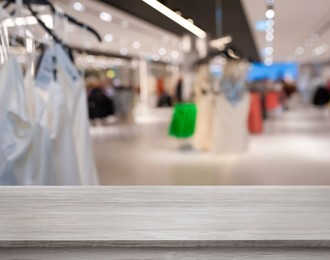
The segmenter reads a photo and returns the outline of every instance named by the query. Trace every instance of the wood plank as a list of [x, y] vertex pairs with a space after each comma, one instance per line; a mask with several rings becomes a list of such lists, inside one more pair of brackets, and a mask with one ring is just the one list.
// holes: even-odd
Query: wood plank
[[330, 247], [330, 188], [326, 187], [34, 187], [1, 187], [0, 192], [0, 247], [84, 246], [116, 247], [120, 246], [133, 247], [226, 247], [230, 246], [239, 247]]
[[20, 249], [10, 250], [0, 249], [0, 255], [2, 260], [56, 260], [60, 259], [67, 260], [127, 260], [166, 260], [172, 259], [175, 260], [200, 260], [204, 259], [211, 260], [243, 260], [312, 260], [328, 260], [330, 257], [330, 251], [325, 249], [308, 249], [280, 248], [276, 249], [272, 248], [220, 248], [146, 248], [142, 249], [104, 248], [62, 248], [54, 249], [41, 248], [37, 249]]

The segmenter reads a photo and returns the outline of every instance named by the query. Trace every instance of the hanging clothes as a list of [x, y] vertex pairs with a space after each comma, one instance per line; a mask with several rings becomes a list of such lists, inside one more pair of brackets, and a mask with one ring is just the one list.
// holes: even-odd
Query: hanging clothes
[[209, 65], [205, 64], [200, 66], [195, 82], [194, 86], [194, 90], [197, 109], [197, 113], [196, 126], [195, 133], [193, 139], [193, 145], [195, 149], [202, 150], [209, 150], [211, 146], [211, 141], [213, 125], [214, 98], [212, 92], [212, 79], [209, 70], [208, 66]]
[[252, 92], [250, 95], [251, 100], [250, 104], [250, 108], [248, 122], [249, 129], [250, 133], [259, 134], [263, 132], [262, 110], [261, 103], [261, 99], [260, 94], [256, 92]]
[[71, 100], [68, 96], [65, 88], [59, 80], [57, 74], [53, 73], [60, 70], [55, 64], [54, 61], [54, 57], [56, 57], [55, 47], [51, 47], [44, 52], [38, 70], [35, 84], [47, 105], [46, 114], [46, 124], [44, 127], [49, 129], [49, 134], [52, 141], [52, 157], [54, 174], [51, 177], [51, 185], [80, 185], [81, 181], [78, 164], [71, 122], [72, 120], [70, 116], [69, 108]]
[[216, 153], [230, 154], [243, 152], [247, 149], [248, 139], [248, 117], [250, 105], [250, 96], [246, 90], [245, 79], [248, 68], [247, 63], [236, 61], [228, 61], [224, 68], [224, 74], [219, 87], [219, 92], [216, 99], [216, 107], [214, 115], [214, 129], [212, 145], [212, 150]]
[[47, 185], [51, 184], [49, 177], [53, 174], [53, 170], [51, 156], [51, 142], [48, 131], [36, 120], [42, 113], [42, 109], [43, 105], [35, 97], [33, 88], [31, 88], [31, 81], [24, 82], [23, 75], [21, 68], [14, 57], [10, 56], [1, 71], [1, 77], [2, 81], [1, 90], [1, 108], [0, 123], [1, 127], [0, 152], [0, 183], [3, 185]]
[[66, 93], [68, 107], [75, 145], [74, 143], [78, 163], [81, 185], [96, 185], [99, 183], [96, 168], [93, 151], [92, 143], [89, 131], [89, 127], [87, 97], [86, 89], [83, 80], [80, 75], [79, 72], [60, 45], [55, 45], [58, 64], [58, 79]]
[[216, 153], [223, 153], [227, 154], [244, 152], [247, 148], [248, 140], [248, 134], [247, 121], [249, 110], [250, 102], [250, 98], [248, 94], [244, 94], [241, 99], [241, 100], [236, 106], [232, 106], [232, 105], [224, 95], [220, 95], [217, 97], [216, 104], [214, 124], [213, 145], [212, 150]]
[[169, 129], [169, 135], [173, 137], [185, 139], [185, 138], [189, 138], [193, 136], [195, 131], [196, 118], [197, 110], [196, 105], [191, 103], [179, 103], [174, 106], [174, 111]]

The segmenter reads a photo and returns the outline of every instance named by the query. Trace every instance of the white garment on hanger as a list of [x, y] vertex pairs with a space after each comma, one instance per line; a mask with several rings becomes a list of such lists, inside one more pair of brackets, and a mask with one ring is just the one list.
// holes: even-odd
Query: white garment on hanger
[[54, 171], [55, 173], [51, 181], [55, 185], [81, 185], [81, 181], [77, 159], [75, 144], [72, 132], [71, 120], [67, 106], [65, 93], [59, 81], [53, 82], [48, 86], [48, 124], [50, 131], [50, 135], [52, 142], [52, 157], [54, 165]]
[[55, 45], [58, 64], [58, 78], [61, 85], [65, 91], [70, 119], [75, 145], [74, 145], [76, 153], [81, 183], [83, 185], [95, 185], [99, 184], [97, 171], [96, 169], [91, 138], [89, 131], [90, 126], [88, 116], [87, 95], [84, 82], [75, 66], [60, 45]]
[[200, 67], [195, 81], [194, 88], [197, 110], [196, 127], [193, 139], [193, 145], [196, 149], [201, 150], [209, 150], [211, 146], [211, 143], [213, 123], [214, 100], [212, 92], [212, 79], [209, 70], [208, 65], [204, 65]]
[[212, 150], [216, 153], [222, 153], [226, 154], [239, 153], [243, 152], [247, 149], [248, 139], [248, 127], [247, 123], [250, 104], [250, 97], [246, 92], [241, 98], [240, 102], [235, 105], [232, 105], [225, 95], [219, 95], [216, 99], [216, 107], [214, 117], [214, 131], [213, 135]]
[[14, 57], [10, 55], [3, 65], [0, 71], [0, 133], [0, 184], [5, 185], [32, 185], [36, 184], [37, 178], [37, 174], [34, 170], [34, 162], [39, 159], [33, 152], [33, 144], [36, 130], [28, 114], [28, 104], [25, 91], [22, 70]]

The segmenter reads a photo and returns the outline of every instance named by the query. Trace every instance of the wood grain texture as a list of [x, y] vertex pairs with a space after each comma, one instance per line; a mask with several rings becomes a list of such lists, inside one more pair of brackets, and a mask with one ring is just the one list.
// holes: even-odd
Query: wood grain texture
[[329, 252], [324, 248], [330, 247], [330, 188], [324, 187], [35, 187], [1, 187], [0, 192], [0, 245], [9, 255], [23, 247], [47, 247], [51, 253], [51, 247], [103, 247], [99, 250], [121, 247], [189, 247], [218, 247], [324, 247], [319, 256]]
[[1, 260], [60, 260], [126, 260], [173, 260], [220, 260], [281, 260], [329, 260], [330, 256], [330, 251], [325, 249], [305, 249], [283, 248], [273, 249], [275, 248], [187, 248], [146, 248], [142, 249], [104, 248], [86, 248], [82, 249], [72, 248], [64, 248], [50, 249], [41, 248], [37, 249], [0, 249], [0, 256]]

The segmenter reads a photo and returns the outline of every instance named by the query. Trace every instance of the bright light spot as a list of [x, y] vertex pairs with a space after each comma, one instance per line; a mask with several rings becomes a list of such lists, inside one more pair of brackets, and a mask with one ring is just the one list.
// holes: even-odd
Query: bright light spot
[[273, 50], [274, 51], [272, 47], [267, 47], [265, 50], [266, 55], [270, 55], [273, 54]]
[[157, 61], [161, 60], [160, 59], [159, 55], [155, 54], [153, 55], [152, 56], [152, 60]]
[[266, 29], [266, 33], [269, 34], [274, 34], [274, 28], [272, 27], [270, 27]]
[[188, 21], [193, 24], [194, 24], [194, 20], [190, 18], [188, 18], [187, 21]]
[[268, 9], [265, 14], [266, 18], [269, 19], [273, 19], [275, 17], [275, 13], [274, 10], [270, 9]]
[[172, 51], [171, 56], [173, 59], [178, 59], [179, 57], [179, 52], [177, 51]]
[[267, 27], [271, 27], [275, 25], [275, 21], [273, 20], [268, 20], [266, 23]]
[[120, 48], [120, 54], [124, 56], [126, 56], [128, 54], [128, 50], [126, 48], [122, 48], [121, 50]]
[[166, 49], [162, 47], [162, 48], [159, 49], [158, 53], [162, 56], [166, 55], [167, 51]]
[[273, 41], [274, 39], [274, 35], [272, 34], [266, 34], [266, 40], [269, 41]]
[[297, 55], [301, 55], [304, 54], [305, 51], [303, 47], [300, 47], [296, 48], [295, 52]]
[[113, 36], [110, 34], [106, 34], [104, 38], [105, 41], [108, 42], [112, 42], [113, 40]]
[[266, 67], [267, 66], [271, 66], [273, 64], [273, 60], [271, 59], [266, 59], [265, 62]]
[[106, 74], [107, 78], [108, 78], [112, 79], [116, 77], [116, 74], [114, 70], [108, 70]]
[[141, 43], [138, 41], [134, 41], [132, 45], [134, 49], [139, 49], [141, 47]]
[[106, 12], [101, 12], [99, 16], [101, 20], [105, 21], [106, 22], [110, 22], [112, 21], [112, 17], [111, 14], [110, 14]]
[[74, 10], [81, 12], [85, 11], [86, 8], [82, 3], [78, 2], [74, 2], [73, 5]]

